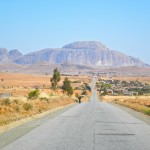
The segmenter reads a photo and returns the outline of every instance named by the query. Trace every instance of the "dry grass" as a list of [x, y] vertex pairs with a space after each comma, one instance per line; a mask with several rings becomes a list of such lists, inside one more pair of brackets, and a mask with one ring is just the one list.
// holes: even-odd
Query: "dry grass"
[[[82, 90], [75, 90], [73, 96], [71, 97], [65, 95], [61, 89], [55, 90], [57, 91], [53, 91], [49, 88], [50, 86], [50, 76], [42, 75], [16, 74], [18, 73], [0, 73], [0, 93], [10, 93], [14, 96], [8, 99], [0, 99], [0, 126], [31, 116], [59, 107], [69, 105], [69, 104], [77, 102], [77, 100], [75, 96], [75, 93], [81, 94]], [[68, 76], [69, 79], [72, 83], [71, 84], [74, 88], [80, 86], [85, 82], [89, 84], [90, 82], [89, 77], [87, 76]], [[39, 90], [40, 94], [39, 98], [36, 100], [31, 100], [27, 99], [27, 96], [30, 91], [34, 90], [37, 85], [40, 89]], [[88, 101], [91, 94], [91, 92], [87, 92], [87, 95], [81, 100], [84, 101]], [[66, 76], [62, 76], [59, 85], [61, 86], [65, 77]], [[76, 81], [82, 81], [79, 83], [73, 83]], [[45, 85], [44, 87], [42, 86]]]
[[[20, 120], [20, 119], [35, 115], [36, 114], [52, 109], [58, 107], [62, 106], [66, 106], [67, 105], [75, 102], [75, 100], [74, 99], [67, 96], [51, 96], [51, 98], [47, 98], [45, 97], [35, 100], [29, 100], [23, 101], [15, 99], [14, 100], [6, 99], [0, 100], [1, 104], [0, 107], [0, 126], [6, 124], [10, 123], [14, 121]], [[6, 101], [10, 100], [9, 101], [9, 102]]]
[[133, 109], [144, 113], [148, 115], [150, 115], [150, 96], [104, 96], [100, 98], [104, 101], [111, 102], [125, 106]]
[[[65, 95], [60, 96], [55, 94], [47, 95], [46, 93], [42, 93], [39, 98], [40, 99], [34, 100], [30, 100], [26, 98], [22, 99], [17, 99], [13, 98], [9, 99], [0, 99], [0, 126], [11, 123], [12, 122], [25, 118], [30, 117], [43, 112], [54, 109], [55, 108], [68, 105], [74, 103], [78, 102], [77, 98], [73, 95], [72, 97]], [[82, 100], [82, 102], [86, 102], [89, 100], [91, 93], [89, 92]]]
[[[36, 87], [37, 87], [44, 90], [46, 92], [53, 92], [49, 90], [50, 86], [50, 76], [42, 75], [35, 75], [27, 74], [9, 73], [0, 73], [0, 93], [12, 93], [14, 97], [15, 96], [24, 96]], [[72, 87], [74, 88], [80, 86], [85, 82], [89, 84], [90, 82], [89, 77], [87, 76], [68, 76], [69, 80], [72, 82], [77, 81], [81, 81], [81, 83], [71, 83]], [[63, 83], [65, 76], [61, 76], [61, 82], [60, 80], [59, 85], [60, 87]], [[60, 90], [57, 92], [61, 93]]]
[[[44, 84], [46, 88], [47, 87], [51, 86], [50, 85], [50, 77], [52, 76], [42, 75], [37, 75], [27, 74], [11, 73], [0, 73], [0, 85], [3, 87], [9, 88], [13, 87], [17, 88], [15, 87], [25, 88], [25, 87], [27, 88], [35, 86], [43, 87]], [[87, 82], [88, 84], [89, 80], [89, 77], [87, 76], [67, 76], [71, 81], [75, 81], [77, 80], [82, 82], [80, 83]], [[61, 76], [61, 80], [59, 84], [61, 85], [63, 81], [66, 76]]]

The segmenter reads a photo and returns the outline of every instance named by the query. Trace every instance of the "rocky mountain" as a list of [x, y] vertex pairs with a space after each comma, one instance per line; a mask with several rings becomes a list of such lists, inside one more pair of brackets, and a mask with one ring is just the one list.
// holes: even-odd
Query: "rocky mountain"
[[17, 59], [21, 57], [22, 55], [22, 53], [21, 53], [16, 49], [8, 51], [8, 50], [4, 48], [0, 48], [0, 63], [5, 63], [12, 62]]
[[23, 54], [16, 49], [13, 50], [11, 50], [8, 52], [8, 56], [10, 60], [15, 60], [21, 57], [22, 55]]
[[108, 50], [108, 49], [105, 45], [100, 43], [101, 42], [91, 41], [83, 41], [85, 42], [81, 41], [80, 42], [76, 42], [69, 44], [65, 45], [63, 48], [78, 49], [86, 49], [101, 50]]
[[8, 53], [7, 49], [3, 48], [1, 48], [0, 51], [0, 61], [1, 63], [9, 61], [8, 57]]
[[[51, 64], [69, 64], [82, 65], [98, 67], [102, 66], [105, 67], [121, 67], [130, 66], [145, 67], [149, 67], [149, 65], [140, 60], [140, 59], [129, 56], [118, 51], [111, 50], [109, 49], [104, 45], [99, 42], [91, 41], [84, 41], [80, 42], [77, 42], [66, 45], [64, 47], [57, 49], [49, 48], [34, 52], [24, 55], [23, 56], [19, 55], [17, 51], [13, 53], [15, 59], [12, 59], [12, 57], [10, 57], [10, 51], [8, 57], [4, 58], [2, 59], [9, 59], [14, 62], [18, 64], [34, 64], [42, 62], [45, 62]], [[1, 62], [1, 57], [5, 54], [0, 54], [0, 60]], [[2, 52], [5, 53], [7, 52]]]

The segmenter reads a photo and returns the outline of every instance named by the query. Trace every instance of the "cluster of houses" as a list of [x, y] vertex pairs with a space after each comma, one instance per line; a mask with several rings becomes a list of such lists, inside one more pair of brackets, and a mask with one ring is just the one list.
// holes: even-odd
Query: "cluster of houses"
[[136, 81], [128, 81], [130, 82], [124, 81], [109, 79], [111, 80], [105, 80], [99, 79], [96, 85], [97, 85], [97, 89], [102, 95], [105, 91], [105, 95], [107, 93], [108, 95], [112, 95], [116, 96], [121, 95], [128, 96], [139, 95], [139, 92], [136, 92], [138, 91], [133, 89], [139, 89], [139, 90], [146, 86], [146, 85], [140, 82]]

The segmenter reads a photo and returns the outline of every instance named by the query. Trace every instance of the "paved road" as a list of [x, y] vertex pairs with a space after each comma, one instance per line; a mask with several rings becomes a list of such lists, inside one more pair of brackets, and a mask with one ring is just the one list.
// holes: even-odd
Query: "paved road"
[[91, 99], [91, 101], [87, 103], [83, 103], [79, 104], [68, 110], [56, 117], [47, 121], [39, 126], [33, 129], [29, 132], [23, 136], [3, 148], [3, 150], [150, 150], [150, 126], [144, 122], [137, 119], [121, 109], [104, 102], [98, 102], [96, 94], [94, 90]]

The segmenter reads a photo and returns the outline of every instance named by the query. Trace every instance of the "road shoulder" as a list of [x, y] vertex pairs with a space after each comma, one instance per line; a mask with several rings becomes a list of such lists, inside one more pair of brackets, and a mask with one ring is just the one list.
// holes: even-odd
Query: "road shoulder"
[[123, 110], [130, 114], [138, 119], [139, 119], [145, 122], [150, 125], [150, 116], [143, 114], [142, 112], [136, 111], [130, 108], [124, 106], [118, 105], [120, 104], [108, 103], [114, 106], [118, 107]]
[[[14, 123], [14, 125], [10, 125], [10, 127], [6, 127], [5, 132], [1, 133], [0, 136], [0, 149], [1, 149], [7, 145], [11, 143], [19, 138], [23, 136], [35, 128], [50, 120], [51, 119], [56, 117], [64, 112], [77, 105], [78, 104], [72, 104], [68, 105], [64, 107], [60, 107], [56, 109], [54, 109], [38, 115], [31, 118], [27, 118], [27, 119], [23, 121], [23, 120], [17, 123]], [[16, 125], [15, 127], [13, 126]]]

